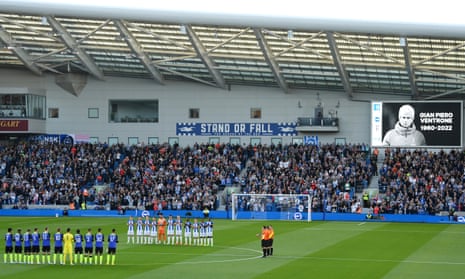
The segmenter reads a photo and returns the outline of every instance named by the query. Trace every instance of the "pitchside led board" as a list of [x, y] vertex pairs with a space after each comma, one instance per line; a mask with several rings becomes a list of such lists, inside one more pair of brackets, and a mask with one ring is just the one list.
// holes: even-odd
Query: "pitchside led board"
[[371, 138], [372, 146], [379, 147], [393, 146], [398, 147], [449, 147], [451, 148], [462, 147], [463, 105], [463, 101], [419, 101], [391, 102], [371, 102]]

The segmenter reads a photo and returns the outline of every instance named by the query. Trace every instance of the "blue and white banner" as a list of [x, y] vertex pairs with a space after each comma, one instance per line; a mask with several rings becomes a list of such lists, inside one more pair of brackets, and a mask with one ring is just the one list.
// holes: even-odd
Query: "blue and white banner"
[[306, 145], [312, 145], [317, 146], [319, 145], [319, 141], [318, 136], [304, 136], [303, 139], [303, 143]]
[[176, 135], [181, 136], [296, 136], [297, 134], [295, 122], [288, 122], [284, 123], [176, 123]]
[[44, 144], [47, 143], [52, 143], [71, 144], [71, 145], [75, 143], [74, 135], [70, 134], [42, 134], [38, 135], [30, 136], [29, 139], [30, 142], [36, 142]]

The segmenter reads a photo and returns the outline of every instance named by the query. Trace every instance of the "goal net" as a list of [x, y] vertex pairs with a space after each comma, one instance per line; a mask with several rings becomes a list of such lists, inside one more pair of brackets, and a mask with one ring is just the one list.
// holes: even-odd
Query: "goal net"
[[280, 220], [311, 221], [311, 195], [295, 194], [232, 194], [232, 220], [245, 219], [268, 220]]

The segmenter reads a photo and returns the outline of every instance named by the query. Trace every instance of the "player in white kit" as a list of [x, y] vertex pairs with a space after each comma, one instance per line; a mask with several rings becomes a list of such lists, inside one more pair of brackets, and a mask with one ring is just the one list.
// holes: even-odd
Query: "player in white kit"
[[150, 244], [154, 243], [157, 244], [158, 244], [157, 224], [157, 218], [153, 216], [151, 224], [150, 237]]
[[134, 221], [132, 216], [130, 216], [128, 221], [127, 224], [128, 228], [127, 235], [127, 243], [129, 244], [131, 241], [134, 245], [135, 240], [134, 239]]
[[143, 230], [143, 221], [141, 217], [138, 217], [136, 225], [136, 243], [138, 244], [142, 244]]
[[183, 227], [182, 221], [179, 215], [176, 217], [175, 226], [175, 244], [178, 245], [182, 245], [182, 241]]
[[169, 215], [167, 222], [167, 244], [170, 245], [174, 245], [174, 234], [175, 236], [174, 229], [174, 220], [172, 216], [173, 215]]

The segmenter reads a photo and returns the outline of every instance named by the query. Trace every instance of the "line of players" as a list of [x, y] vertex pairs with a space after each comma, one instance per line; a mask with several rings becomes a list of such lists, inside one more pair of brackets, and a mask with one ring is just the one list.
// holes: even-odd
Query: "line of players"
[[214, 245], [213, 236], [213, 222], [210, 217], [205, 221], [200, 222], [195, 218], [192, 223], [188, 217], [184, 223], [179, 215], [175, 220], [171, 214], [167, 219], [160, 212], [157, 220], [156, 216], [151, 219], [148, 215], [144, 218], [138, 217], [136, 221], [131, 215], [128, 221], [127, 243], [140, 244], [153, 244], [176, 245], [212, 246]]
[[[73, 236], [69, 228], [64, 235], [59, 227], [52, 237], [47, 226], [41, 234], [36, 227], [33, 232], [29, 229], [24, 233], [19, 229], [13, 234], [12, 228], [8, 228], [5, 238], [5, 246], [4, 263], [43, 264], [65, 264], [68, 258], [70, 264], [103, 264], [103, 256], [105, 237], [100, 227], [97, 233], [93, 234], [91, 229], [89, 228], [86, 234], [83, 236], [78, 228]], [[116, 260], [116, 251], [118, 240], [118, 236], [114, 228], [107, 238], [107, 243], [108, 250], [106, 264], [110, 264], [114, 265]], [[52, 238], [54, 243], [54, 252], [52, 255], [51, 250]], [[71, 234], [67, 241], [66, 234]], [[74, 256], [72, 249], [74, 244]]]

